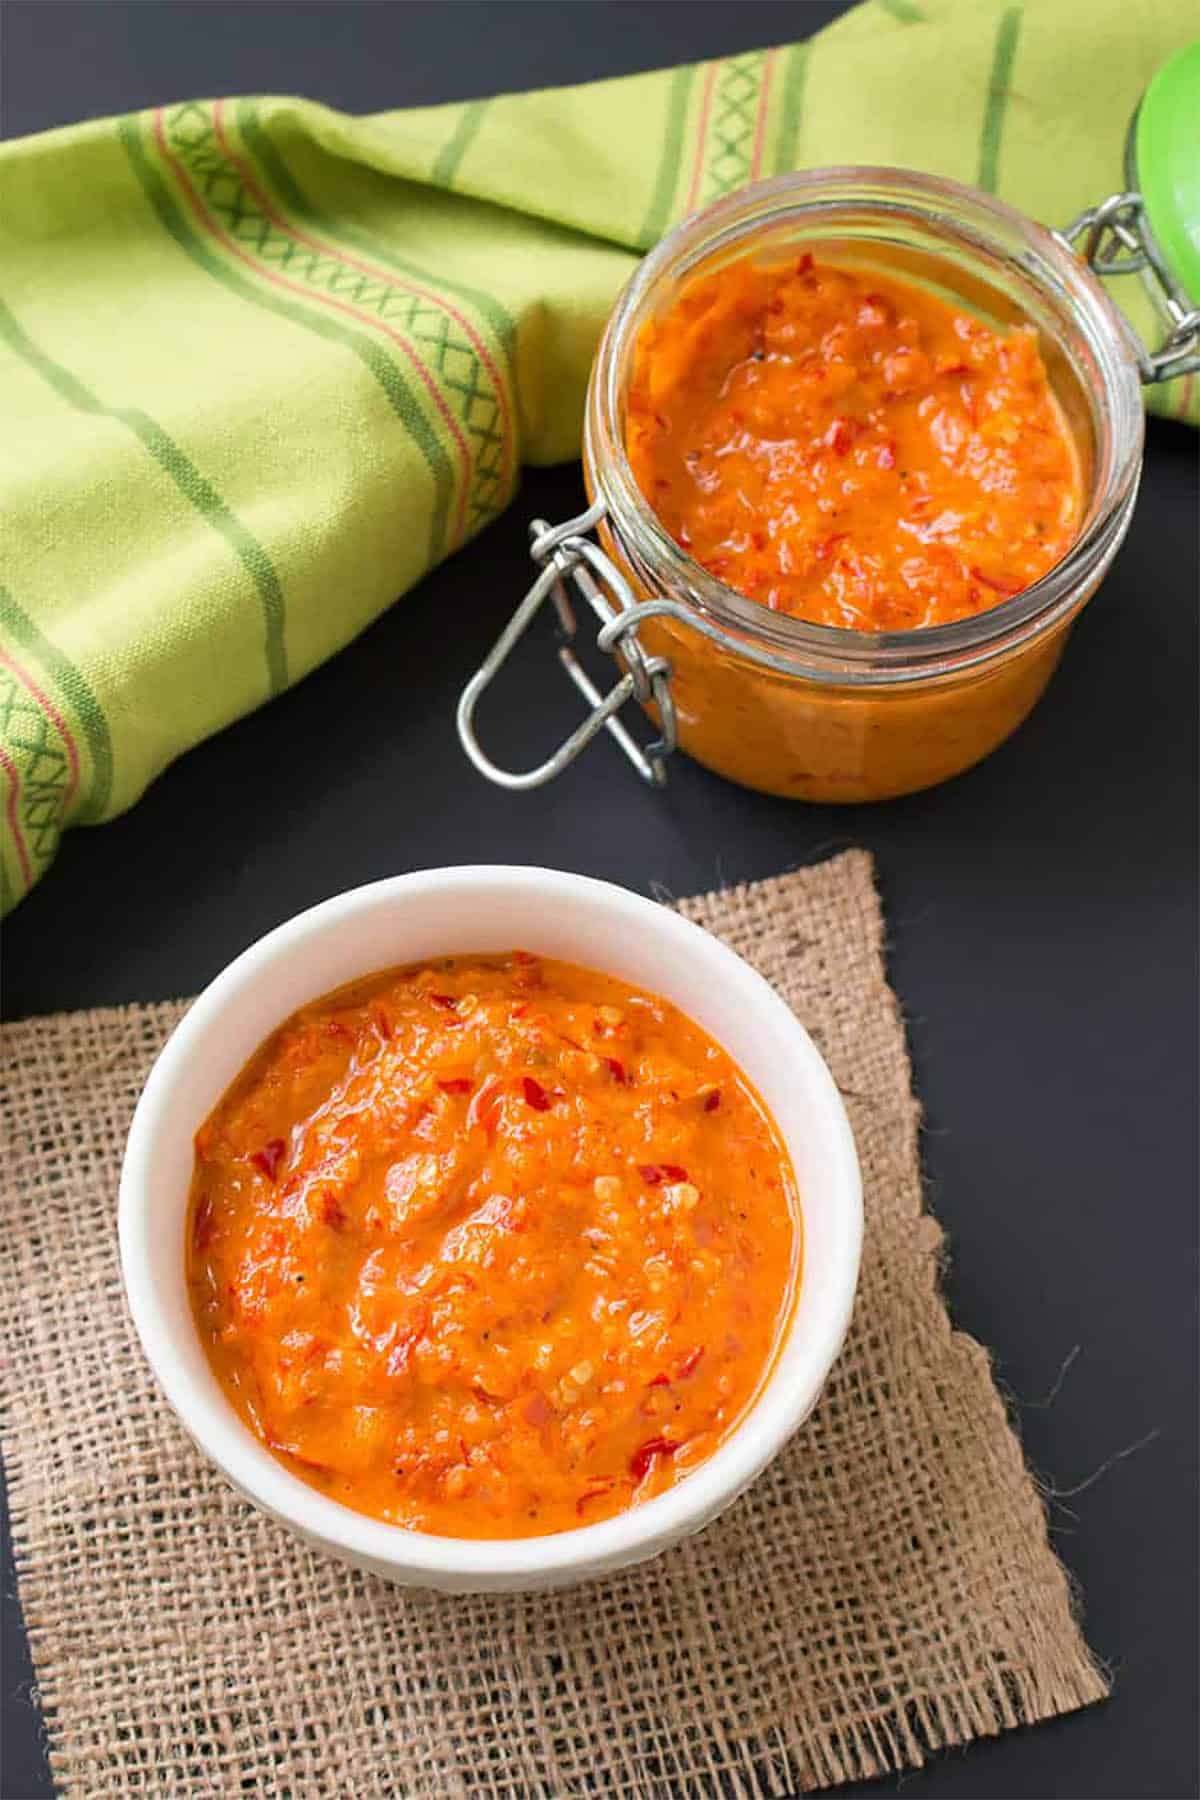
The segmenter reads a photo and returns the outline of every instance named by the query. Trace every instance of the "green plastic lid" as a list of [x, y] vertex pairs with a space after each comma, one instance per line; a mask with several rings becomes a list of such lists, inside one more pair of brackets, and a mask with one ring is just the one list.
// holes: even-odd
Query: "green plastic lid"
[[1132, 141], [1134, 182], [1145, 203], [1146, 218], [1167, 267], [1194, 304], [1200, 305], [1200, 43], [1199, 39], [1172, 56], [1155, 74], [1139, 106]]

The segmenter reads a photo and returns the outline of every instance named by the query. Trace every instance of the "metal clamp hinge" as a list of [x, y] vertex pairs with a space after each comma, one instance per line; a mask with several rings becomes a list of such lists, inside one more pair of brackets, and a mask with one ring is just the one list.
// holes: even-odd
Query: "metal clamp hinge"
[[1072, 250], [1078, 249], [1093, 272], [1103, 278], [1139, 273], [1167, 329], [1163, 342], [1153, 351], [1138, 341], [1140, 372], [1146, 385], [1167, 381], [1200, 369], [1200, 309], [1195, 308], [1169, 271], [1149, 225], [1142, 196], [1134, 191], [1113, 195], [1094, 207], [1088, 208], [1057, 236]]
[[[457, 715], [458, 735], [472, 764], [491, 781], [512, 790], [531, 789], [552, 780], [574, 760], [602, 728], [609, 731], [642, 779], [660, 788], [666, 781], [665, 760], [676, 747], [676, 717], [669, 686], [670, 666], [666, 659], [647, 655], [633, 630], [608, 634], [637, 603], [628, 582], [600, 546], [587, 536], [604, 515], [604, 502], [598, 502], [581, 515], [553, 528], [542, 519], [531, 522], [531, 555], [541, 570], [494, 647], [461, 694]], [[514, 772], [495, 764], [480, 747], [473, 720], [477, 703], [549, 596], [553, 600], [564, 640], [557, 653], [563, 668], [592, 709], [550, 757], [530, 771]], [[606, 695], [599, 692], [569, 646], [578, 629], [567, 583], [571, 583], [600, 621], [599, 644], [622, 658], [626, 671]], [[640, 745], [617, 715], [629, 699], [656, 706], [661, 734], [650, 743]]]

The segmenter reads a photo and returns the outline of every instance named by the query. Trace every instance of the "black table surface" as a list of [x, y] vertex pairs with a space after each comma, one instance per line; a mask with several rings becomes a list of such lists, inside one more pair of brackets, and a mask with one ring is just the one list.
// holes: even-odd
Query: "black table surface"
[[[487, 787], [465, 763], [452, 728], [455, 698], [529, 579], [524, 520], [578, 510], [578, 469], [530, 472], [516, 506], [329, 664], [264, 709], [182, 758], [122, 820], [70, 834], [54, 867], [3, 931], [5, 1016], [193, 993], [263, 930], [331, 893], [402, 869], [467, 861], [539, 862], [675, 894], [777, 873], [855, 844], [874, 852], [890, 926], [890, 972], [904, 1007], [925, 1118], [929, 1201], [950, 1234], [948, 1293], [956, 1322], [991, 1348], [1032, 1465], [1049, 1487], [1052, 1541], [1081, 1588], [1088, 1641], [1114, 1673], [1112, 1700], [1067, 1719], [933, 1758], [922, 1772], [857, 1790], [921, 1796], [1192, 1796], [1197, 1793], [1196, 866], [1196, 440], [1183, 427], [1151, 423], [1140, 509], [1116, 567], [1081, 621], [1046, 701], [1010, 743], [977, 770], [928, 794], [865, 809], [802, 807], [743, 792], [678, 759], [663, 797], [643, 789], [606, 740], [554, 786], [521, 797]], [[223, 4], [9, 1], [4, 11], [3, 126], [7, 137], [190, 94], [297, 91], [358, 112], [598, 77], [785, 40], [814, 30], [838, 5], [577, 0], [571, 4]], [[6, 1528], [3, 1571], [3, 1800], [52, 1793]], [[485, 723], [500, 754], [531, 762], [573, 713], [544, 635], [523, 652]]]

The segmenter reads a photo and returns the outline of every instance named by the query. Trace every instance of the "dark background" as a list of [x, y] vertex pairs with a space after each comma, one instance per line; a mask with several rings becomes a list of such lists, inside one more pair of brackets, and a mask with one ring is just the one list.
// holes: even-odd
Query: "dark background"
[[[5, 926], [5, 1015], [193, 993], [260, 932], [329, 893], [406, 868], [468, 860], [544, 862], [674, 894], [775, 873], [857, 843], [875, 853], [890, 927], [891, 972], [909, 1023], [917, 1083], [926, 1109], [929, 1200], [950, 1233], [949, 1294], [956, 1322], [993, 1349], [998, 1379], [1014, 1399], [1029, 1461], [1050, 1486], [1053, 1541], [1082, 1590], [1088, 1640], [1115, 1673], [1112, 1701], [1069, 1719], [935, 1758], [924, 1771], [860, 1791], [925, 1796], [1191, 1797], [1197, 1794], [1196, 873], [1196, 445], [1185, 428], [1152, 422], [1140, 510], [1116, 567], [1083, 619], [1042, 709], [980, 769], [933, 793], [868, 809], [805, 808], [738, 791], [679, 759], [664, 798], [643, 790], [606, 740], [555, 786], [523, 797], [492, 790], [467, 767], [453, 734], [453, 701], [527, 582], [525, 519], [566, 517], [581, 505], [577, 469], [528, 474], [518, 505], [333, 662], [263, 710], [180, 760], [123, 820], [70, 834], [56, 865]], [[242, 91], [301, 92], [356, 112], [597, 77], [804, 36], [841, 10], [837, 5], [576, 0], [567, 4], [78, 4], [9, 0], [3, 12], [3, 130], [10, 136], [173, 98]], [[573, 713], [544, 635], [536, 634], [483, 723], [502, 760], [534, 760]], [[2, 1797], [27, 1800], [50, 1791], [5, 1536]]]

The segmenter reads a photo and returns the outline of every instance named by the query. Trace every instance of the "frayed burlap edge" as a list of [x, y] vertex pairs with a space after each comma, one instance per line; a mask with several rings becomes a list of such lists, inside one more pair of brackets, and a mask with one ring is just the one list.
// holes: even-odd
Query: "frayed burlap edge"
[[920, 1764], [929, 1751], [1071, 1710], [1103, 1697], [1107, 1688], [1078, 1631], [1066, 1575], [1049, 1546], [1043, 1510], [979, 1344], [952, 1330], [938, 1289], [941, 1232], [922, 1210], [916, 1108], [899, 1012], [885, 978], [882, 922], [867, 855], [852, 851], [816, 868], [679, 904], [755, 964], [798, 1011], [830, 1065], [850, 1111], [865, 1175], [867, 1226], [860, 1296], [848, 1344], [812, 1420], [745, 1497], [710, 1530], [640, 1570], [557, 1595], [454, 1599], [402, 1592], [307, 1551], [233, 1495], [184, 1438], [144, 1367], [123, 1307], [116, 1254], [115, 1197], [125, 1131], [145, 1073], [185, 1004], [126, 1007], [29, 1021], [3, 1029], [0, 1177], [0, 1443], [7, 1470], [19, 1584], [56, 1781], [63, 1794], [478, 1795], [779, 1795]]

